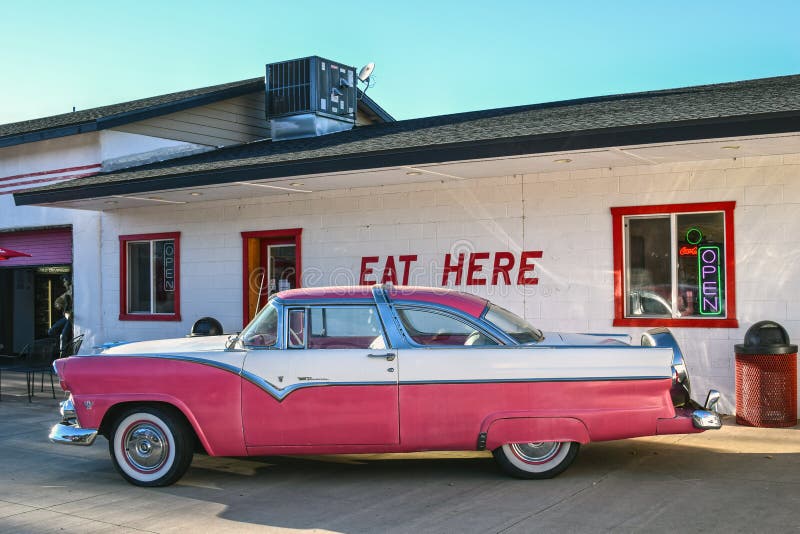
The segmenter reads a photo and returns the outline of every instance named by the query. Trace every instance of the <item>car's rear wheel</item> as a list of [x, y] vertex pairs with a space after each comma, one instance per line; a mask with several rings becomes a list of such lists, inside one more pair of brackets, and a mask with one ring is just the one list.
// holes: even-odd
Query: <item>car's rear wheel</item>
[[187, 470], [192, 460], [194, 446], [192, 433], [182, 416], [170, 410], [156, 406], [137, 406], [122, 412], [115, 421], [109, 440], [109, 448], [115, 468], [125, 479], [134, 485], [152, 487], [170, 485], [177, 481]]
[[533, 442], [529, 443], [522, 443], [506, 444], [493, 451], [494, 458], [503, 470], [514, 477], [528, 479], [543, 479], [555, 477], [566, 469], [576, 457], [580, 446], [578, 442]]

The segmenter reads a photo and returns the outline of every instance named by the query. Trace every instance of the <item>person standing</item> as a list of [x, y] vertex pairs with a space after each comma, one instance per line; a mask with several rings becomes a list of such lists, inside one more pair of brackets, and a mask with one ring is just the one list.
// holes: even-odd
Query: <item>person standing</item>
[[54, 306], [63, 313], [62, 317], [55, 322], [48, 331], [48, 337], [58, 337], [59, 341], [59, 356], [63, 357], [72, 338], [73, 309], [73, 290], [71, 280], [67, 275], [61, 277], [65, 290], [60, 296], [55, 299]]

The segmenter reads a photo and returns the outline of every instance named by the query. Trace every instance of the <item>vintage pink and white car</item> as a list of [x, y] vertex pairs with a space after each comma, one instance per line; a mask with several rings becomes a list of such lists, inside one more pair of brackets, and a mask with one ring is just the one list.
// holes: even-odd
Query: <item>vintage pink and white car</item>
[[650, 435], [690, 433], [720, 427], [720, 417], [713, 409], [720, 395], [712, 389], [703, 408], [690, 400], [688, 375], [681, 351], [668, 329], [655, 329], [642, 336], [642, 346], [631, 346], [629, 336], [543, 333], [518, 316], [481, 298], [451, 290], [385, 286], [289, 290], [276, 294], [239, 336], [194, 337], [123, 344], [98, 354], [57, 360], [54, 367], [69, 398], [61, 404], [62, 422], [51, 428], [50, 439], [57, 443], [91, 445], [99, 433], [107, 438], [114, 466], [128, 482], [146, 487], [172, 484], [186, 472], [196, 451], [216, 456], [245, 456], [400, 452], [442, 450], [491, 450], [502, 469], [520, 478], [550, 478], [567, 469], [583, 443]]

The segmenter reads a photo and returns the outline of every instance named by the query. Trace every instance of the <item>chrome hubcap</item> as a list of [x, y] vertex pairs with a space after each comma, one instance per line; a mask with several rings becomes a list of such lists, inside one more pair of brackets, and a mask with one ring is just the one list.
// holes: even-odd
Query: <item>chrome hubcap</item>
[[537, 464], [546, 462], [554, 457], [558, 453], [561, 448], [561, 442], [532, 442], [534, 443], [510, 444], [515, 455], [525, 462]]
[[125, 437], [124, 446], [127, 461], [137, 470], [147, 472], [159, 469], [166, 461], [169, 451], [168, 442], [162, 430], [151, 423], [143, 422], [131, 427]]

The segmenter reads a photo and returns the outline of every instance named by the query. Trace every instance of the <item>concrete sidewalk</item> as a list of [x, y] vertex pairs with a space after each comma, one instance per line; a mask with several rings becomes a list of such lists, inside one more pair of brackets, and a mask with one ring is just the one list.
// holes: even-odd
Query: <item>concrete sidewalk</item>
[[26, 401], [24, 380], [12, 381], [4, 375], [0, 416], [4, 422], [0, 442], [0, 533], [43, 532], [287, 532], [302, 530], [345, 532], [701, 532], [788, 532], [800, 529], [800, 427], [776, 430], [739, 427], [728, 417], [722, 430], [697, 435], [642, 438], [583, 446], [574, 464], [558, 478], [545, 481], [519, 481], [499, 473], [488, 453], [441, 453], [245, 459], [213, 458], [197, 455], [188, 474], [173, 487], [146, 490], [129, 485], [116, 474], [109, 459], [106, 440], [99, 438], [91, 448], [51, 445], [46, 438], [49, 427], [58, 420], [57, 401], [38, 391], [31, 405]]

